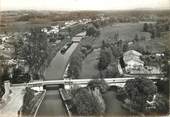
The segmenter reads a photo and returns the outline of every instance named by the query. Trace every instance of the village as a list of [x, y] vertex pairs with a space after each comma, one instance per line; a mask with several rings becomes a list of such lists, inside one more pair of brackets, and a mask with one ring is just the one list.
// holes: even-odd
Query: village
[[[127, 115], [127, 114], [143, 116], [157, 113], [160, 115], [167, 115], [169, 112], [169, 72], [170, 66], [169, 62], [170, 56], [170, 51], [168, 47], [170, 27], [170, 22], [166, 15], [163, 18], [158, 15], [139, 16], [118, 16], [113, 17], [112, 13], [106, 15], [102, 13], [96, 13], [95, 17], [86, 16], [82, 13], [83, 18], [75, 19], [66, 19], [58, 22], [54, 25], [33, 27], [28, 30], [11, 32], [5, 31], [0, 34], [0, 90], [0, 111], [3, 116], [6, 110], [14, 111], [13, 117], [17, 116], [21, 117], [29, 114], [34, 117], [38, 117], [41, 115], [53, 114], [57, 116], [98, 115], [108, 116], [113, 115]], [[49, 96], [57, 98], [51, 100]], [[27, 13], [24, 17], [28, 15]]]

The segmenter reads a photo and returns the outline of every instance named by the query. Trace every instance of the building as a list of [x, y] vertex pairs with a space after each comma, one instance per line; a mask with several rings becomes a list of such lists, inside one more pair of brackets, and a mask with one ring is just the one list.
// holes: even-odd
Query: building
[[84, 32], [79, 33], [75, 36], [78, 37], [85, 37], [86, 35], [86, 31]]
[[72, 42], [77, 42], [77, 43], [81, 41], [82, 37], [73, 37], [72, 40]]
[[74, 37], [72, 39], [73, 42], [80, 42], [82, 38], [83, 39], [86, 35], [86, 32], [83, 32], [79, 33]]
[[142, 54], [134, 50], [130, 50], [126, 52], [125, 52], [123, 56], [123, 60], [126, 66], [125, 68], [126, 70], [133, 69], [138, 69], [144, 66], [144, 62], [140, 59], [140, 56], [142, 56]]

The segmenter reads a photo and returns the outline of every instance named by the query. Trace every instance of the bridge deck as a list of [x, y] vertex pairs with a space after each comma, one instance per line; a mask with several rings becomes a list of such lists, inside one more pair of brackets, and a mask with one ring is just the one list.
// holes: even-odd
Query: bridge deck
[[[35, 85], [46, 85], [61, 84], [67, 84], [71, 83], [76, 84], [86, 84], [90, 81], [94, 79], [65, 79], [63, 80], [54, 80], [44, 81], [40, 81], [32, 82], [27, 84], [28, 86]], [[110, 83], [114, 84], [112, 83], [125, 83], [127, 80], [134, 79], [134, 77], [129, 78], [129, 77], [125, 78], [104, 78], [104, 79], [108, 84]], [[152, 77], [148, 77], [148, 79], [155, 80], [161, 79], [162, 78]]]

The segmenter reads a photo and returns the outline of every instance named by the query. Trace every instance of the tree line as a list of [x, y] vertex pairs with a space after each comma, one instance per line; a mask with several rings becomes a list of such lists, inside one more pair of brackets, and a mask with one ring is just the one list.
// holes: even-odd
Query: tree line
[[[113, 86], [116, 87], [116, 90], [111, 86], [110, 88], [104, 79], [96, 79], [92, 80], [88, 83], [87, 87], [82, 88], [75, 85], [71, 90], [71, 97], [72, 95], [71, 104], [71, 112], [75, 115], [87, 116], [96, 115], [102, 115], [106, 114], [106, 109], [108, 105], [105, 104], [105, 100], [103, 99], [102, 95], [108, 91], [116, 91], [116, 97], [119, 100], [123, 102], [122, 107], [126, 108], [133, 116], [137, 113], [142, 113], [145, 115], [149, 114], [150, 115], [154, 114], [154, 113], [162, 115], [163, 114], [167, 114], [169, 111], [169, 105], [168, 101], [162, 94], [158, 92], [158, 87], [153, 82], [153, 81], [144, 77], [136, 77], [135, 79], [127, 80], [123, 88], [119, 87]], [[152, 101], [152, 104], [148, 103]]]

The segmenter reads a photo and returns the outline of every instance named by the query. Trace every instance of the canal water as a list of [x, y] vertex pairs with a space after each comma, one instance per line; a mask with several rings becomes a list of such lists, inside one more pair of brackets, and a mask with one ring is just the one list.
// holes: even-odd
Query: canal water
[[48, 67], [45, 71], [44, 76], [45, 76], [45, 80], [59, 80], [63, 79], [63, 74], [67, 65], [69, 59], [72, 54], [73, 51], [75, 50], [79, 43], [73, 43], [70, 47], [65, 53], [66, 54], [62, 54], [61, 55], [60, 50], [55, 57], [54, 57], [52, 61]]

